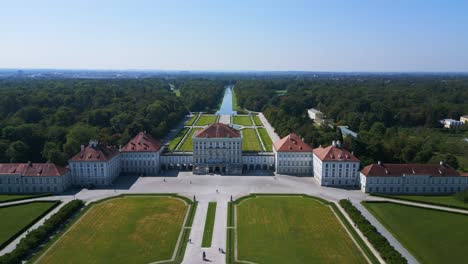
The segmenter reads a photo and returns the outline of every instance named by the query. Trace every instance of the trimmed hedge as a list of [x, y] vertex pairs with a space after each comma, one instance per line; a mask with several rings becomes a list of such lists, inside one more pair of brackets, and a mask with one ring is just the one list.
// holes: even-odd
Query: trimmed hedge
[[344, 209], [362, 233], [366, 236], [368, 240], [380, 254], [380, 256], [388, 263], [394, 264], [407, 263], [407, 261], [388, 241], [385, 237], [381, 235], [378, 231], [361, 213], [349, 200], [344, 199], [339, 201], [340, 206]]
[[2, 256], [0, 256], [0, 263], [3, 264], [21, 263], [25, 259], [38, 248], [47, 241], [50, 237], [58, 229], [72, 216], [84, 206], [83, 201], [79, 200], [73, 200], [65, 205], [56, 213], [44, 222], [44, 224], [27, 234], [19, 243], [13, 251]]

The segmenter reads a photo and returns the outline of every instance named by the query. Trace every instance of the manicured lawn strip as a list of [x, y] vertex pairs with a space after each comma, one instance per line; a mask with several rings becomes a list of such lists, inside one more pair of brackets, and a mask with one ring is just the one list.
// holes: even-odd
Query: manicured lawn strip
[[407, 260], [392, 246], [390, 244], [386, 238], [380, 234], [377, 230], [361, 213], [349, 200], [344, 199], [339, 201], [340, 206], [344, 209], [349, 216], [359, 229], [373, 246], [379, 253], [382, 258], [388, 263], [407, 263]]
[[170, 141], [168, 149], [172, 151], [175, 150], [180, 141], [182, 140], [184, 136], [190, 129], [191, 128], [182, 128], [184, 129], [180, 130], [178, 134]]
[[44, 194], [42, 193], [40, 194], [0, 194], [0, 203], [3, 203], [16, 201], [29, 199], [41, 197], [51, 196], [53, 194], [48, 193]]
[[37, 251], [39, 247], [40, 247], [49, 240], [51, 236], [55, 234], [62, 226], [66, 225], [67, 221], [81, 209], [84, 204], [81, 200], [74, 200], [67, 203], [41, 225], [27, 234], [19, 243], [13, 251], [2, 256], [0, 256], [0, 263], [21, 263]]
[[[258, 197], [245, 200], [236, 206], [237, 210], [237, 250], [239, 260], [250, 261], [257, 263], [353, 263], [367, 263], [364, 257], [336, 217], [331, 208], [316, 199], [299, 196], [291, 197], [278, 197], [258, 196]], [[228, 235], [228, 240], [233, 238]]]
[[202, 243], [202, 247], [211, 247], [215, 219], [217, 202], [209, 202], [206, 218]]
[[272, 141], [265, 128], [257, 128], [257, 129], [265, 147], [267, 151], [272, 151]]
[[188, 126], [192, 126], [196, 119], [197, 119], [198, 115], [193, 115], [189, 120], [185, 122], [185, 125]]
[[198, 128], [195, 128], [190, 131], [190, 132], [187, 136], [185, 140], [182, 144], [178, 149], [178, 151], [193, 151], [193, 142], [192, 138], [195, 133], [200, 130], [202, 129]]
[[219, 116], [213, 115], [201, 115], [199, 119], [196, 124], [196, 126], [204, 126], [215, 123], [218, 117]]
[[252, 122], [249, 116], [241, 116], [238, 115], [234, 116], [234, 124], [245, 126], [253, 126]]
[[466, 245], [468, 245], [468, 216], [463, 214], [454, 213], [388, 202], [365, 202], [363, 204], [411, 253], [420, 263], [461, 263], [466, 261]]
[[232, 106], [234, 111], [240, 111], [241, 109], [237, 102], [236, 94], [235, 93], [235, 89], [233, 88], [231, 89], [232, 95]]
[[5, 206], [0, 208], [0, 250], [6, 246], [30, 227], [53, 209], [61, 203], [57, 201], [40, 201], [36, 202], [30, 202], [19, 204]]
[[454, 208], [467, 209], [468, 209], [468, 203], [464, 203], [456, 198], [454, 195], [436, 196], [428, 196], [406, 195], [374, 195], [377, 196], [387, 197], [389, 198], [410, 201], [418, 202], [427, 204], [445, 206]]
[[260, 142], [254, 129], [250, 128], [246, 129], [242, 129], [243, 140], [242, 145], [242, 150], [245, 151], [263, 151]]
[[71, 228], [39, 259], [39, 263], [62, 263], [64, 259], [70, 259], [78, 263], [146, 263], [163, 260], [171, 259], [180, 233], [186, 230], [181, 230], [188, 207], [183, 201], [169, 197], [164, 197], [153, 195], [129, 195], [100, 201], [89, 208]]
[[254, 121], [254, 122], [256, 126], [263, 126], [263, 124], [259, 117], [257, 116], [259, 115], [254, 115], [252, 116]]

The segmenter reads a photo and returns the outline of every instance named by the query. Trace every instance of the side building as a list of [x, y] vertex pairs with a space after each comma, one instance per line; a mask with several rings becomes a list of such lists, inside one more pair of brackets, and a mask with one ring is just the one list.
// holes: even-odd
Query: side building
[[120, 150], [121, 155], [122, 171], [125, 174], [152, 175], [158, 175], [160, 168], [160, 157], [163, 147], [161, 143], [157, 140], [148, 135], [144, 132], [140, 132], [123, 147]]
[[321, 146], [313, 150], [313, 159], [314, 177], [321, 186], [327, 186], [350, 187], [359, 185], [359, 173], [360, 161], [352, 153], [341, 147], [340, 141], [333, 141], [331, 146], [324, 148]]
[[287, 136], [275, 142], [273, 146], [273, 150], [276, 162], [275, 163], [275, 167], [276, 173], [283, 174], [303, 176], [313, 176], [312, 160], [313, 162], [313, 149], [307, 144], [295, 133], [292, 133]]
[[72, 183], [70, 170], [52, 163], [33, 163], [29, 162], [27, 163], [4, 163], [0, 164], [0, 193], [59, 193], [63, 192], [70, 187]]
[[360, 186], [362, 191], [366, 193], [399, 194], [423, 194], [427, 195], [438, 194], [447, 194], [462, 191], [468, 188], [468, 176], [460, 173], [448, 165], [442, 162], [439, 164], [384, 164], [380, 162], [366, 166], [360, 173]]
[[240, 131], [232, 127], [222, 123], [217, 123], [208, 126], [196, 133], [192, 138], [193, 144], [193, 158], [194, 166], [193, 170], [194, 174], [219, 173], [240, 175], [242, 172], [242, 135]]
[[121, 156], [117, 147], [111, 146], [105, 146], [97, 142], [99, 141], [90, 141], [88, 146], [81, 146], [81, 151], [69, 160], [69, 165], [72, 173], [73, 185], [82, 186], [101, 186], [110, 185], [119, 175], [121, 171]]

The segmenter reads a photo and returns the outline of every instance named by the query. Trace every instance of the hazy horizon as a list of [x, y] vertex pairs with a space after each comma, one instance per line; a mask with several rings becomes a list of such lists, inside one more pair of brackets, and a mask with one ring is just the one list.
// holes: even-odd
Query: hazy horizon
[[464, 1], [386, 1], [234, 1], [204, 1], [200, 2], [180, 1], [90, 1], [70, 2], [54, 0], [38, 1], [3, 2], [0, 23], [6, 26], [1, 29], [2, 39], [0, 43], [0, 69], [102, 70], [149, 71], [266, 72], [270, 71], [404, 73], [468, 73], [468, 35], [466, 31], [468, 24], [468, 2]]

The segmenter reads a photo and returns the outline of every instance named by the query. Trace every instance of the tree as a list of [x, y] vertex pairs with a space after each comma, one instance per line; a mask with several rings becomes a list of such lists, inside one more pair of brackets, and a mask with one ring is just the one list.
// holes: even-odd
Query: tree
[[448, 154], [446, 157], [446, 163], [455, 169], [458, 169], [459, 168], [459, 164], [457, 159], [456, 156], [452, 155], [453, 154]]
[[94, 139], [98, 139], [98, 129], [94, 127], [84, 124], [78, 124], [72, 127], [66, 137], [66, 142], [64, 146], [64, 151], [70, 156], [76, 154], [80, 149], [80, 145], [84, 144], [88, 144], [90, 140]]
[[28, 161], [29, 153], [29, 147], [22, 141], [15, 141], [10, 144], [6, 152], [9, 158], [10, 163], [11, 162], [24, 162]]
[[63, 166], [67, 164], [68, 157], [67, 156], [61, 149], [60, 144], [55, 142], [46, 142], [44, 146], [44, 148], [41, 154], [48, 162], [51, 162]]

